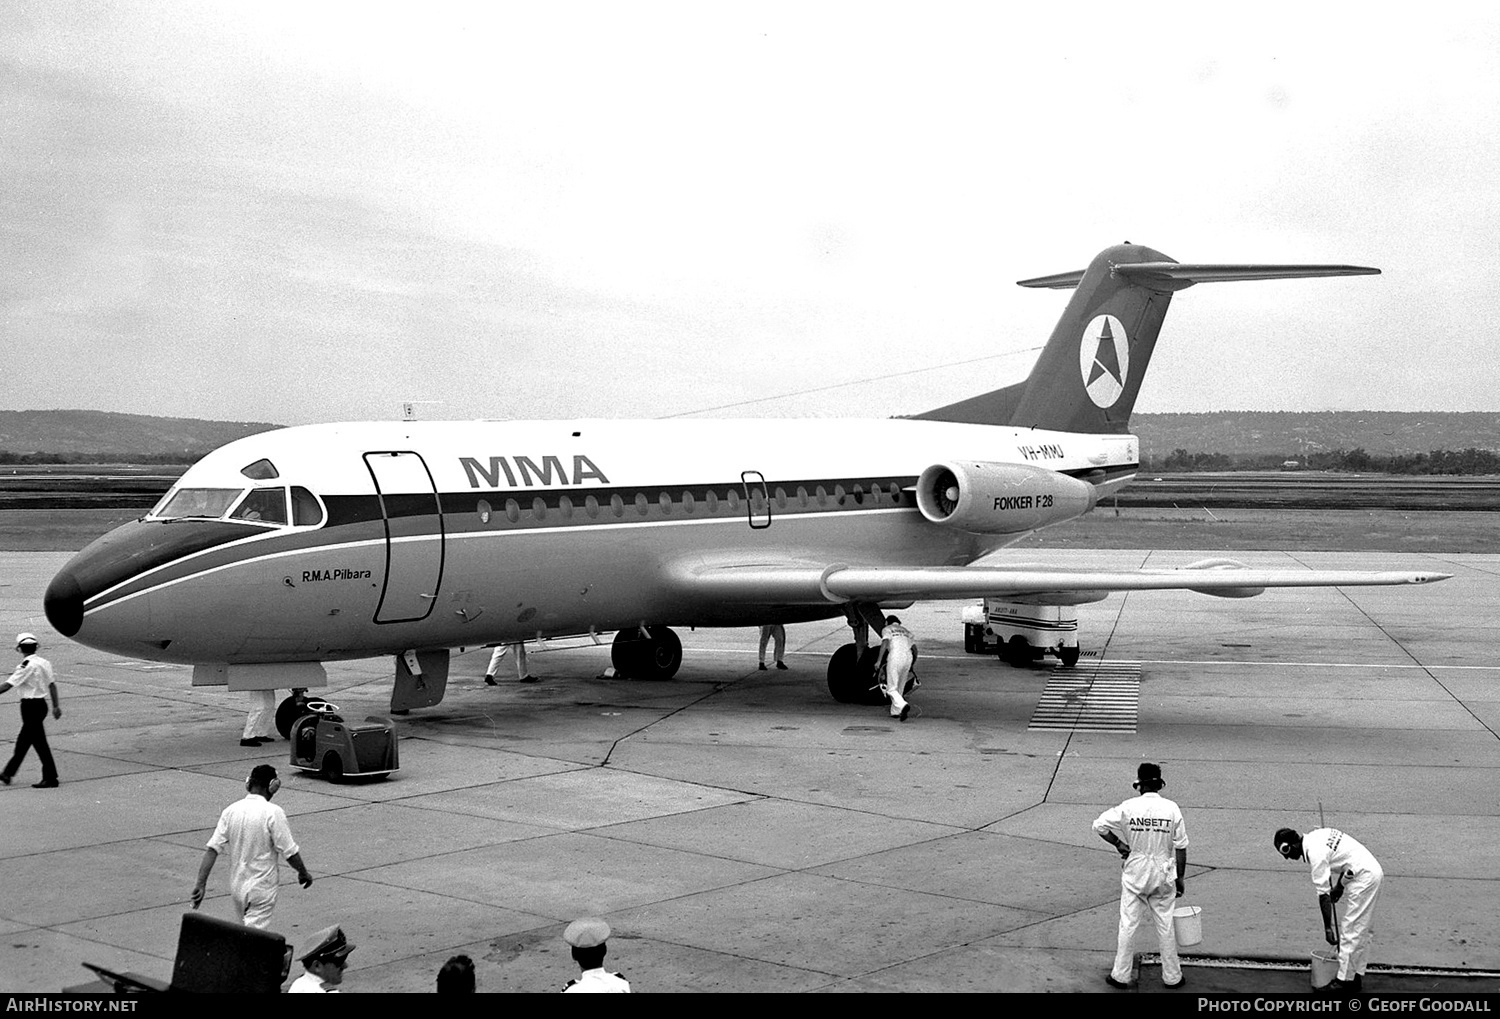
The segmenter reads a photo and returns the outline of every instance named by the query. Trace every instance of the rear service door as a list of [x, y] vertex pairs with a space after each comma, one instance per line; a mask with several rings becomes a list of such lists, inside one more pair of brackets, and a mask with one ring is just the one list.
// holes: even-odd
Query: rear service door
[[753, 529], [761, 529], [769, 527], [771, 523], [771, 506], [765, 480], [762, 474], [756, 471], [742, 472], [742, 483], [745, 492], [749, 526]]
[[444, 565], [444, 540], [440, 501], [431, 475], [421, 456], [414, 452], [369, 452], [363, 456], [378, 491], [386, 530], [386, 562], [385, 583], [375, 617], [377, 623], [410, 622], [427, 618], [436, 602]]

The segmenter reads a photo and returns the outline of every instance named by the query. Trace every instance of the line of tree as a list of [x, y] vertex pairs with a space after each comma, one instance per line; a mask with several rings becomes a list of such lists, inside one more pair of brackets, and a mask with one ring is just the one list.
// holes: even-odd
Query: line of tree
[[1305, 455], [1261, 454], [1226, 454], [1219, 452], [1192, 452], [1179, 447], [1164, 459], [1147, 458], [1147, 469], [1175, 472], [1287, 469], [1294, 466], [1299, 469], [1419, 475], [1500, 475], [1500, 454], [1488, 449], [1436, 450], [1427, 453], [1375, 455], [1362, 448], [1310, 452]]
[[[1147, 457], [1143, 465], [1146, 469], [1179, 472], [1283, 469], [1293, 463], [1300, 469], [1420, 475], [1500, 475], [1500, 454], [1488, 449], [1434, 450], [1428, 453], [1380, 455], [1370, 453], [1363, 448], [1310, 452], [1306, 456], [1278, 454], [1234, 454], [1194, 451], [1179, 447], [1165, 458]], [[152, 453], [124, 455], [116, 453], [70, 453], [16, 452], [0, 450], [0, 464], [31, 465], [101, 464], [112, 463], [190, 465], [208, 452]]]
[[202, 458], [209, 450], [194, 452], [124, 454], [116, 452], [76, 453], [14, 452], [0, 449], [0, 464], [29, 465], [110, 464], [147, 464], [188, 465]]

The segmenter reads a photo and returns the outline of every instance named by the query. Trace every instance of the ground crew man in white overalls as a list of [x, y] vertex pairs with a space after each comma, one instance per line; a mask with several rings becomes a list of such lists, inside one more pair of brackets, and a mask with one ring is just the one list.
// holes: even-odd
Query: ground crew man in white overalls
[[1105, 981], [1115, 988], [1129, 988], [1133, 967], [1132, 939], [1148, 912], [1153, 918], [1158, 936], [1163, 984], [1171, 989], [1184, 983], [1175, 937], [1173, 911], [1176, 898], [1184, 894], [1188, 839], [1183, 818], [1177, 803], [1158, 794], [1165, 784], [1158, 764], [1141, 763], [1135, 784], [1141, 794], [1103, 813], [1093, 822], [1093, 831], [1116, 848], [1122, 857], [1121, 898], [1116, 961]]
[[229, 856], [231, 900], [238, 919], [247, 926], [262, 929], [268, 928], [279, 885], [279, 861], [283, 856], [294, 869], [303, 888], [309, 887], [313, 880], [301, 858], [300, 849], [292, 837], [284, 811], [269, 801], [282, 786], [274, 767], [262, 764], [253, 768], [246, 782], [247, 796], [224, 809], [213, 834], [206, 846], [191, 898], [193, 908], [198, 910], [206, 894], [206, 883], [221, 851]]
[[529, 674], [525, 644], [523, 640], [513, 644], [501, 644], [496, 647], [488, 664], [484, 680], [487, 685], [497, 685], [496, 675], [501, 661], [511, 647], [515, 647], [516, 653], [517, 678], [520, 683], [534, 683], [539, 680]]
[[903, 696], [915, 680], [910, 676], [917, 654], [914, 638], [911, 632], [902, 625], [898, 617], [891, 615], [886, 617], [886, 624], [881, 634], [882, 644], [873, 669], [884, 694], [889, 702], [890, 716], [898, 718], [904, 722], [908, 716], [910, 705]]
[[[1374, 856], [1354, 838], [1334, 828], [1317, 828], [1301, 836], [1295, 829], [1281, 828], [1274, 834], [1274, 844], [1283, 857], [1291, 860], [1306, 859], [1311, 869], [1311, 879], [1318, 897], [1327, 943], [1340, 949], [1338, 975], [1325, 989], [1331, 993], [1361, 990], [1372, 933], [1373, 907], [1381, 886], [1384, 871]], [[1341, 923], [1336, 921], [1335, 907], [1342, 897], [1344, 905]]]

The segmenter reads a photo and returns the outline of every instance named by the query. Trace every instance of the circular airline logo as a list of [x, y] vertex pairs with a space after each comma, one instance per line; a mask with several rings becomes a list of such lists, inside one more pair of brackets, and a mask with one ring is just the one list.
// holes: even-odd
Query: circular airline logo
[[1108, 314], [1095, 316], [1086, 327], [1081, 338], [1079, 355], [1081, 376], [1090, 399], [1100, 408], [1108, 408], [1118, 400], [1123, 391], [1129, 370], [1128, 338], [1124, 327], [1118, 318]]

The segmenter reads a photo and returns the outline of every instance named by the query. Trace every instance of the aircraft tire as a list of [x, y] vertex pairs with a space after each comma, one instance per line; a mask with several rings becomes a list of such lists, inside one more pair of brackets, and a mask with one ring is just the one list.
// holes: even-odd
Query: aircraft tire
[[617, 672], [626, 678], [644, 680], [667, 680], [673, 678], [679, 669], [682, 661], [682, 648], [680, 640], [673, 630], [665, 626], [649, 626], [647, 630], [648, 638], [642, 639], [637, 628], [633, 627], [618, 631], [611, 646], [611, 660]]
[[1076, 646], [1070, 647], [1064, 646], [1059, 649], [1058, 656], [1063, 666], [1070, 668], [1076, 666], [1080, 656], [1080, 648]]
[[682, 647], [680, 639], [668, 626], [650, 626], [647, 631], [651, 638], [644, 644], [638, 664], [638, 678], [652, 680], [670, 680], [677, 674], [682, 662]]
[[874, 663], [879, 653], [878, 647], [868, 647], [862, 657], [856, 654], [856, 645], [850, 643], [840, 647], [830, 659], [827, 678], [829, 693], [839, 703], [868, 704], [885, 704], [885, 699], [878, 689], [872, 690], [871, 686], [875, 682]]
[[305, 709], [306, 699], [293, 694], [283, 699], [279, 704], [275, 713], [275, 727], [284, 739], [290, 738], [292, 728], [301, 717], [307, 713]]
[[1028, 665], [1033, 659], [1031, 646], [1025, 637], [1018, 634], [1012, 636], [1006, 644], [1002, 653], [1004, 660], [1014, 667], [1020, 668]]

